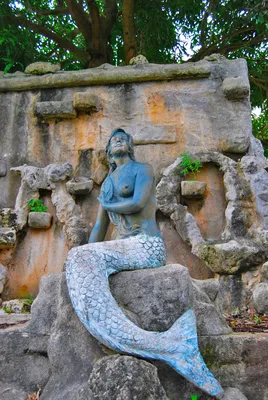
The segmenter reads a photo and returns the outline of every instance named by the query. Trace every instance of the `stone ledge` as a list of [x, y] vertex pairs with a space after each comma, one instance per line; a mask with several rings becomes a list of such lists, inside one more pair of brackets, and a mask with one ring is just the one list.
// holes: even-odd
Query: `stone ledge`
[[46, 229], [50, 228], [52, 221], [52, 216], [50, 213], [44, 212], [30, 212], [28, 216], [28, 225], [33, 228], [36, 229]]
[[74, 108], [73, 107], [72, 102], [54, 101], [47, 101], [45, 102], [37, 102], [35, 105], [35, 115], [38, 117], [49, 119], [58, 118], [64, 119], [75, 118], [76, 116], [76, 112]]
[[209, 62], [202, 61], [197, 63], [159, 65], [155, 64], [147, 64], [134, 66], [118, 67], [111, 66], [107, 69], [103, 67], [78, 71], [58, 72], [54, 74], [48, 74], [40, 76], [27, 76], [4, 79], [0, 79], [0, 91], [19, 91], [46, 88], [61, 87], [71, 87], [86, 86], [108, 84], [116, 84], [140, 82], [185, 79], [197, 79], [210, 77], [211, 69]]

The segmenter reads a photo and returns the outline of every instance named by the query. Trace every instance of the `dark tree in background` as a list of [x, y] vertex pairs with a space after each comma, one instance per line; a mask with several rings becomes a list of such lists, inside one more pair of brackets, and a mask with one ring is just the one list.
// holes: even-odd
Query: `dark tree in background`
[[142, 53], [150, 62], [163, 63], [197, 61], [213, 53], [219, 53], [229, 58], [244, 57], [248, 63], [251, 86], [251, 98], [253, 106], [261, 106], [264, 120], [262, 124], [252, 121], [256, 135], [261, 131], [268, 139], [267, 124], [268, 65], [267, 61], [268, 47], [268, 0], [97, 0], [0, 0], [0, 69], [6, 72], [23, 71], [28, 64], [35, 61], [48, 61], [60, 63], [63, 70], [95, 67], [107, 62], [117, 65], [127, 64], [132, 57]]

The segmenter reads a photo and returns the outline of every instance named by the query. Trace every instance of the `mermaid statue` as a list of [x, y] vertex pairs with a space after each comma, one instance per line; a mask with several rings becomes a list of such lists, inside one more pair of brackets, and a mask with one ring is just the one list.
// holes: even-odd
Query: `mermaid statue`
[[[110, 292], [108, 279], [109, 275], [122, 271], [149, 268], [157, 268], [165, 265], [166, 257], [164, 244], [155, 219], [156, 205], [154, 176], [152, 167], [148, 164], [137, 162], [134, 157], [133, 138], [122, 129], [116, 129], [111, 133], [106, 150], [110, 171], [102, 186], [100, 195], [98, 199], [100, 203], [96, 222], [91, 232], [88, 244], [71, 249], [68, 255], [66, 266], [67, 283], [70, 297], [74, 308], [81, 322], [92, 335], [103, 344], [112, 349], [124, 353], [146, 358], [165, 361], [180, 374], [206, 393], [218, 399], [222, 398], [224, 394], [223, 389], [213, 375], [206, 366], [198, 348], [195, 314], [190, 309], [178, 319], [167, 332], [156, 332], [143, 330], [130, 321], [118, 305]], [[103, 242], [110, 222], [114, 227], [113, 240]]]

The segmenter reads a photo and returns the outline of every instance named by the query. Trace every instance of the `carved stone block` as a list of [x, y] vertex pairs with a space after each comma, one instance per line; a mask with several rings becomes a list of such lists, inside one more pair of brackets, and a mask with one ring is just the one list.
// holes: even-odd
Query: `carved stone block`
[[237, 76], [239, 77], [229, 77], [223, 80], [222, 89], [224, 93], [225, 96], [229, 99], [241, 99], [245, 98], [249, 95], [249, 91], [250, 89], [249, 84], [247, 80], [241, 76]]
[[52, 119], [56, 118], [65, 119], [75, 118], [76, 116], [76, 111], [70, 101], [47, 101], [43, 102], [37, 102], [35, 105], [35, 115], [38, 117], [42, 117], [46, 119]]
[[182, 181], [181, 184], [181, 195], [188, 198], [199, 199], [204, 197], [205, 196], [206, 188], [206, 184], [205, 182], [191, 181]]
[[46, 229], [50, 228], [52, 221], [52, 216], [50, 213], [44, 212], [30, 212], [28, 216], [28, 225], [33, 228], [38, 229]]
[[100, 107], [100, 101], [99, 97], [90, 93], [84, 92], [78, 92], [74, 94], [73, 102], [73, 106], [77, 109], [84, 111], [98, 111]]
[[93, 180], [89, 179], [78, 178], [80, 179], [78, 180], [71, 180], [66, 183], [67, 190], [70, 194], [75, 195], [84, 195], [90, 193], [93, 188]]

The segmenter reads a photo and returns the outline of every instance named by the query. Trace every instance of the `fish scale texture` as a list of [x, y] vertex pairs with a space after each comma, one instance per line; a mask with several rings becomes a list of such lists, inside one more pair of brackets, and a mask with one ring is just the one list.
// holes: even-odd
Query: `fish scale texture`
[[91, 334], [106, 346], [119, 351], [144, 357], [166, 361], [182, 375], [209, 394], [222, 396], [223, 390], [206, 366], [198, 349], [195, 317], [193, 312], [189, 310], [175, 322], [173, 326], [166, 332], [153, 332], [143, 330], [130, 321], [119, 307], [109, 290], [108, 276], [121, 271], [160, 267], [165, 265], [166, 255], [163, 240], [159, 237], [152, 237], [145, 235], [138, 235], [124, 239], [90, 244], [74, 248], [69, 252], [66, 264], [66, 271], [67, 283], [70, 297], [75, 310], [82, 323]]

